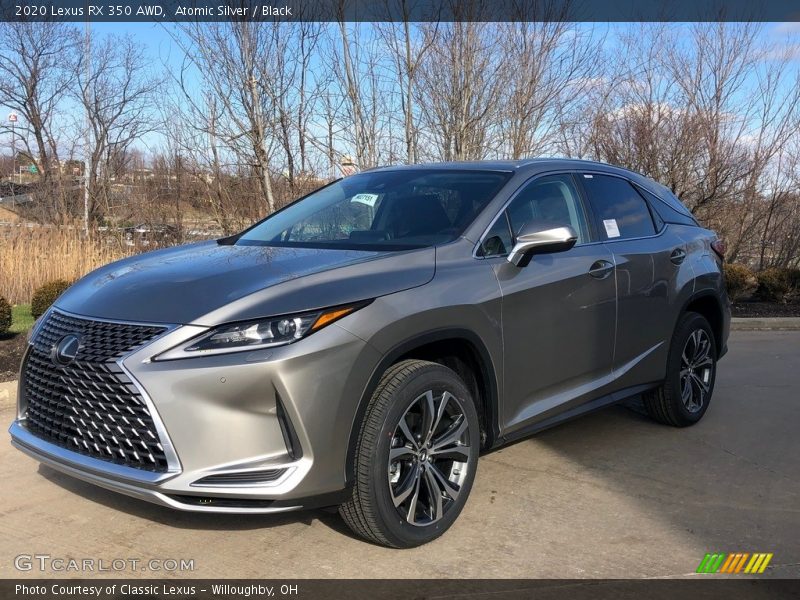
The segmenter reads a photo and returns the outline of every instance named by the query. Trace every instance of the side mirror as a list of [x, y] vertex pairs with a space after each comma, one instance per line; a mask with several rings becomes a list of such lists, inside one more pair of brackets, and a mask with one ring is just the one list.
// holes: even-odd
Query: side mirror
[[577, 241], [577, 234], [571, 226], [564, 226], [552, 227], [550, 223], [532, 222], [523, 226], [507, 259], [511, 263], [518, 267], [526, 267], [534, 255], [539, 254], [559, 252], [571, 249]]

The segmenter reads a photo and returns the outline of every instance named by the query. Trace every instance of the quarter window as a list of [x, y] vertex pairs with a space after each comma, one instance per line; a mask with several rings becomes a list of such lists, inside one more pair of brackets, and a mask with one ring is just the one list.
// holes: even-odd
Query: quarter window
[[585, 174], [582, 179], [597, 218], [597, 226], [603, 239], [609, 240], [645, 237], [654, 235], [656, 231], [650, 211], [644, 199], [626, 180], [617, 177], [593, 174]]
[[511, 250], [513, 243], [505, 210], [498, 218], [483, 238], [478, 254], [480, 256], [495, 256], [508, 254]]

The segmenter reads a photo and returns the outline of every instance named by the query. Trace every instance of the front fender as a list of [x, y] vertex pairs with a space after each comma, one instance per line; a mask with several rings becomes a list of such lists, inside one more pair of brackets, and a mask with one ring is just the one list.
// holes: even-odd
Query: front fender
[[357, 365], [351, 376], [363, 384], [357, 409], [351, 417], [346, 468], [346, 481], [352, 484], [355, 447], [361, 424], [372, 396], [384, 372], [398, 360], [429, 344], [446, 340], [457, 340], [470, 346], [481, 361], [488, 396], [490, 436], [499, 436], [498, 412], [502, 391], [503, 352], [501, 329], [501, 300], [496, 279], [490, 266], [476, 270], [472, 263], [469, 289], [464, 289], [462, 274], [438, 268], [435, 279], [426, 286], [393, 294], [380, 298], [360, 311], [357, 318], [345, 320], [337, 324], [364, 340], [376, 350], [381, 359], [370, 365]]

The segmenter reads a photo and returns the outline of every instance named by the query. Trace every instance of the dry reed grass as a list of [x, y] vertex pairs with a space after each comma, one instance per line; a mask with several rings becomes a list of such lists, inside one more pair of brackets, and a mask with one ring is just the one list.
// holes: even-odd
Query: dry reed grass
[[13, 304], [29, 303], [33, 292], [44, 283], [57, 279], [74, 280], [100, 266], [132, 254], [135, 250], [120, 243], [114, 238], [105, 237], [95, 231], [85, 238], [79, 226], [9, 226], [0, 228], [0, 294]]

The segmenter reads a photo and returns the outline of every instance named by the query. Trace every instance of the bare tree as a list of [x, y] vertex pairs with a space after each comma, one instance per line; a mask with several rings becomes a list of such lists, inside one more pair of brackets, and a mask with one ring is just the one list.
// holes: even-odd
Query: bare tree
[[564, 21], [570, 3], [548, 6], [547, 18], [527, 21], [529, 11], [536, 7], [526, 5], [518, 8], [518, 20], [501, 24], [498, 31], [505, 62], [513, 66], [511, 75], [501, 94], [502, 113], [499, 117], [500, 129], [504, 143], [503, 155], [515, 159], [555, 150], [563, 124], [575, 107], [581, 106], [597, 72], [596, 61], [598, 46], [592, 39], [591, 31], [578, 29], [575, 24]]
[[[399, 4], [399, 15], [403, 18], [398, 22], [391, 22], [376, 24], [384, 44], [389, 51], [399, 83], [400, 108], [402, 113], [405, 154], [407, 163], [414, 163], [419, 161], [417, 114], [415, 103], [420, 67], [427, 53], [437, 41], [438, 24], [424, 28], [418, 23], [410, 23], [412, 14], [417, 15], [422, 8], [421, 2], [412, 0], [394, 0], [394, 5]], [[393, 8], [391, 3], [387, 8]]]
[[[219, 141], [236, 156], [239, 165], [246, 165], [252, 170], [258, 185], [264, 206], [269, 213], [275, 210], [276, 204], [272, 189], [270, 161], [275, 142], [270, 117], [275, 112], [269, 96], [263, 93], [264, 77], [269, 75], [269, 53], [272, 24], [254, 21], [239, 21], [226, 23], [191, 23], [183, 25], [174, 39], [187, 57], [179, 77], [179, 85], [187, 111], [197, 118], [193, 123], [196, 128]], [[213, 95], [215, 102], [213, 107], [206, 106], [207, 95]], [[198, 79], [203, 93], [197, 93]], [[207, 108], [215, 108], [213, 113], [208, 113]]]
[[[266, 21], [182, 24], [170, 30], [184, 64], [172, 73], [171, 93], [154, 95], [160, 90], [136, 43], [126, 38], [102, 38], [93, 43], [90, 64], [80, 57], [80, 35], [73, 27], [48, 23], [0, 24], [0, 105], [21, 114], [16, 138], [28, 158], [39, 166], [43, 177], [32, 186], [41, 202], [27, 213], [51, 219], [77, 204], [77, 184], [68, 177], [78, 163], [61, 161], [83, 155], [83, 112], [89, 113], [91, 210], [96, 217], [110, 208], [116, 219], [145, 216], [177, 223], [179, 230], [199, 227], [195, 220], [212, 219], [228, 234], [340, 173], [344, 156], [351, 155], [361, 169], [395, 161], [463, 160], [561, 154], [601, 160], [639, 171], [666, 185], [687, 203], [704, 225], [715, 228], [728, 242], [728, 257], [762, 267], [796, 264], [800, 240], [799, 168], [800, 83], [795, 40], [773, 44], [769, 27], [750, 23], [724, 23], [608, 25], [612, 43], [606, 43], [601, 26], [569, 24], [571, 2], [509, 2], [517, 12], [513, 22], [490, 23], [491, 0], [443, 3], [450, 22], [412, 22], [428, 5], [422, 0], [381, 0], [398, 20], [380, 23], [345, 23], [345, 0], [329, 23]], [[166, 138], [158, 155], [150, 156], [139, 141], [155, 125]], [[82, 110], [75, 110], [67, 98], [77, 99]]]
[[163, 82], [150, 73], [142, 45], [129, 36], [109, 35], [93, 42], [89, 53], [82, 56], [78, 64], [75, 92], [84, 109], [90, 130], [88, 134], [89, 182], [89, 214], [93, 219], [109, 207], [110, 182], [116, 175], [115, 158], [123, 157], [132, 143], [154, 128], [155, 124], [150, 114], [155, 102], [155, 93]]
[[743, 162], [741, 141], [747, 132], [751, 107], [741, 103], [739, 93], [756, 67], [757, 59], [755, 49], [759, 28], [758, 24], [698, 23], [689, 27], [687, 37], [691, 43], [671, 45], [663, 62], [671, 77], [680, 88], [687, 113], [698, 119], [700, 140], [704, 150], [695, 161], [696, 167], [704, 176], [695, 180], [691, 190], [686, 190], [684, 196], [694, 209], [698, 209], [736, 193], [736, 184], [745, 177], [747, 167]]
[[218, 224], [223, 233], [229, 234], [248, 225], [264, 213], [264, 205], [262, 192], [249, 167], [251, 154], [226, 144], [226, 136], [217, 132], [226, 131], [227, 126], [219, 126], [224, 119], [220, 102], [215, 94], [205, 91], [200, 98], [189, 103], [183, 101], [182, 93], [168, 98], [162, 109], [162, 122], [170, 154], [179, 154], [187, 182], [195, 189], [201, 214], [206, 214]]
[[[698, 119], [686, 110], [681, 90], [674, 80], [663, 76], [665, 58], [674, 40], [668, 26], [661, 24], [643, 24], [635, 27], [620, 39], [618, 49], [608, 60], [615, 66], [613, 72], [605, 73], [605, 80], [594, 89], [587, 114], [589, 118], [589, 141], [593, 157], [645, 173], [668, 186], [680, 196], [692, 188], [696, 179], [695, 158], [702, 150]], [[648, 44], [640, 43], [645, 38]]]
[[315, 56], [322, 29], [320, 24], [312, 22], [303, 22], [292, 25], [278, 24], [269, 27], [269, 60], [264, 62], [265, 69], [259, 69], [258, 81], [269, 101], [273, 111], [274, 133], [281, 151], [280, 159], [285, 165], [285, 174], [290, 191], [294, 191], [298, 174], [304, 174], [308, 167], [308, 142], [309, 120], [319, 95], [319, 82], [313, 77], [310, 65]]
[[[27, 148], [31, 156], [38, 156], [41, 171], [47, 174], [58, 159], [54, 120], [61, 102], [67, 94], [76, 62], [77, 38], [75, 29], [68, 25], [46, 22], [32, 22], [12, 23], [0, 23], [0, 103], [20, 113], [25, 121], [17, 125], [18, 134], [29, 133], [33, 136], [35, 148]], [[21, 135], [23, 144], [27, 144], [27, 136]]]
[[338, 36], [330, 38], [328, 48], [328, 58], [333, 65], [334, 80], [327, 93], [341, 96], [342, 100], [340, 116], [344, 121], [341, 131], [342, 135], [340, 154], [354, 154], [357, 165], [362, 169], [379, 165], [383, 157], [382, 147], [390, 111], [388, 87], [392, 84], [392, 75], [382, 51], [382, 44], [372, 28], [362, 23], [347, 23], [341, 20], [337, 24]]
[[337, 140], [341, 133], [340, 117], [344, 100], [340, 96], [329, 93], [325, 93], [322, 97], [322, 107], [323, 111], [321, 117], [324, 121], [324, 129], [325, 135], [324, 150], [327, 161], [327, 175], [331, 178], [338, 177], [337, 162]]
[[437, 150], [435, 156], [445, 160], [463, 160], [483, 158], [496, 147], [496, 139], [492, 134], [497, 123], [499, 99], [509, 71], [504, 65], [499, 43], [498, 28], [496, 24], [480, 22], [460, 21], [436, 25], [428, 24], [424, 29], [426, 35], [437, 35], [437, 42], [425, 56], [420, 71], [417, 102], [420, 107], [420, 121], [426, 129], [425, 136]]
[[797, 84], [797, 70], [790, 60], [797, 47], [793, 45], [776, 46], [759, 35], [759, 25], [744, 23], [701, 23], [689, 25], [644, 24], [628, 30], [620, 39], [612, 73], [593, 95], [595, 102], [587, 113], [591, 154], [597, 158], [642, 172], [672, 188], [706, 225], [715, 229], [728, 240], [728, 259], [753, 254], [761, 233], [771, 229], [772, 214], [782, 214], [781, 206], [792, 196], [787, 178], [781, 175], [787, 145], [796, 133], [800, 115], [800, 90]]
[[[16, 124], [14, 135], [26, 153], [35, 163], [48, 185], [48, 192], [42, 195], [41, 201], [50, 203], [49, 209], [56, 215], [65, 212], [65, 194], [60, 185], [60, 176], [58, 133], [59, 110], [72, 81], [78, 43], [76, 31], [71, 25], [48, 22], [7, 22], [0, 24], [0, 104], [19, 113], [21, 121]], [[5, 122], [0, 125], [0, 131], [10, 131]], [[33, 138], [33, 144], [29, 143], [29, 136]]]

